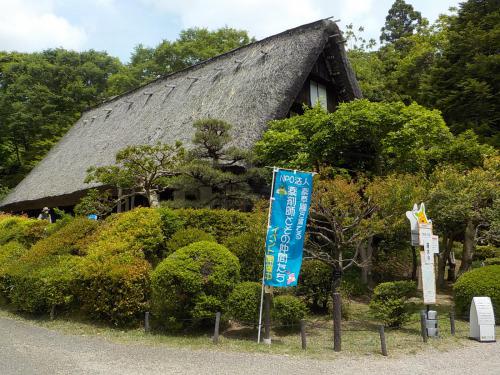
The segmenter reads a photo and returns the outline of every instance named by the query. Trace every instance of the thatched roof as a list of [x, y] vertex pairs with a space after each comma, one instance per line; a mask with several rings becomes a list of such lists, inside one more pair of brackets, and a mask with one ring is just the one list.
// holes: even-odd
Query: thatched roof
[[298, 27], [247, 45], [161, 78], [139, 88], [114, 98], [84, 112], [79, 120], [47, 155], [7, 197], [0, 206], [5, 210], [20, 210], [37, 209], [45, 206], [70, 205], [75, 203], [84, 190], [91, 186], [83, 182], [88, 167], [113, 164], [116, 152], [128, 145], [162, 142], [171, 143], [178, 140], [188, 144], [193, 136], [193, 121], [203, 118], [216, 118], [225, 120], [233, 125], [233, 139], [237, 146], [249, 148], [261, 137], [269, 120], [285, 117], [315, 63], [322, 54], [328, 55], [328, 62], [335, 75], [335, 81], [343, 100], [348, 101], [362, 96], [346, 55], [340, 30], [333, 21], [321, 20], [316, 22]]

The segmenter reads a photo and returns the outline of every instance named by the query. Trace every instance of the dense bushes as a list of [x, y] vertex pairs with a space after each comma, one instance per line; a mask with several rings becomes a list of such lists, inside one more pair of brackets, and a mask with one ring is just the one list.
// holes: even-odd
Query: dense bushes
[[146, 309], [149, 296], [149, 275], [152, 268], [148, 262], [130, 253], [122, 253], [112, 256], [102, 256], [98, 254], [90, 254], [81, 264], [79, 272], [80, 276], [78, 291], [83, 309], [92, 317], [110, 322], [115, 325], [125, 325], [132, 324], [138, 320]]
[[493, 258], [489, 258], [484, 261], [484, 264], [488, 266], [489, 265], [500, 265], [500, 257], [497, 257]]
[[204, 241], [215, 242], [215, 238], [210, 234], [196, 228], [187, 228], [185, 229], [181, 229], [174, 233], [173, 235], [167, 243], [167, 249], [168, 253], [172, 253], [179, 249], [188, 245], [192, 243], [197, 242]]
[[416, 293], [416, 286], [414, 282], [407, 281], [383, 282], [375, 287], [372, 298], [369, 305], [371, 311], [375, 318], [380, 320], [390, 327], [399, 327], [408, 320], [411, 313], [408, 299]]
[[250, 214], [232, 210], [214, 209], [178, 209], [174, 211], [181, 219], [184, 223], [185, 227], [197, 228], [213, 235], [219, 243], [225, 243], [228, 238], [236, 236], [244, 232], [248, 228], [250, 221]]
[[5, 244], [11, 241], [16, 241], [26, 246], [29, 246], [45, 236], [45, 229], [49, 223], [48, 221], [31, 219], [24, 216], [17, 216], [0, 214], [0, 245]]
[[149, 297], [149, 275], [152, 267], [150, 263], [157, 263], [164, 251], [164, 237], [160, 213], [156, 209], [139, 208], [119, 215], [112, 215], [103, 223], [101, 228], [88, 248], [88, 254], [81, 263], [79, 273], [80, 273], [79, 292], [83, 308], [93, 317], [109, 321], [116, 325], [133, 323], [144, 311]]
[[305, 298], [304, 299], [309, 308], [314, 312], [326, 312], [328, 308], [328, 302], [331, 289], [332, 269], [325, 263], [319, 260], [306, 260], [302, 263], [302, 267], [297, 288], [297, 293]]
[[34, 313], [41, 313], [49, 311], [52, 306], [68, 307], [74, 300], [76, 293], [79, 265], [85, 252], [90, 237], [97, 227], [98, 223], [82, 218], [72, 220], [48, 237], [36, 243], [29, 251], [25, 251], [17, 263], [9, 268], [9, 279], [10, 289], [9, 298], [14, 306], [19, 310]]
[[237, 321], [248, 324], [253, 323], [257, 324], [259, 313], [259, 305], [261, 293], [261, 284], [257, 282], [248, 282], [243, 282], [235, 286], [229, 297], [227, 302], [228, 310], [228, 316]]
[[22, 256], [27, 250], [26, 246], [14, 241], [8, 243], [0, 246], [0, 295], [5, 299], [9, 300], [10, 291], [12, 290], [11, 283], [10, 268], [18, 264], [19, 260]]
[[162, 218], [158, 210], [147, 208], [139, 208], [122, 214], [116, 214], [112, 215], [106, 219], [94, 241], [89, 247], [89, 254], [108, 256], [112, 256], [117, 254], [128, 253], [140, 258], [144, 258], [154, 264], [163, 257], [165, 238], [162, 228]]
[[489, 245], [485, 246], [477, 246], [474, 252], [474, 255], [473, 260], [478, 261], [483, 261], [489, 258], [493, 258], [500, 257], [500, 248], [499, 248]]
[[273, 300], [272, 318], [274, 322], [279, 324], [283, 326], [294, 325], [299, 323], [301, 319], [305, 317], [307, 312], [307, 308], [305, 304], [302, 300], [297, 297], [290, 295], [282, 295], [276, 296]]
[[491, 298], [496, 316], [500, 318], [500, 265], [492, 265], [474, 269], [463, 274], [454, 285], [453, 289], [454, 293], [455, 306], [458, 313], [463, 316], [468, 316], [471, 302], [474, 296], [487, 296]]
[[194, 243], [178, 250], [169, 256], [158, 265], [151, 275], [152, 301], [155, 314], [164, 321], [168, 319], [173, 326], [178, 325], [185, 319], [195, 319], [200, 320], [213, 317], [215, 312], [223, 310], [226, 300], [235, 284], [239, 281], [239, 274], [240, 268], [238, 260], [226, 247], [212, 242], [203, 241]]

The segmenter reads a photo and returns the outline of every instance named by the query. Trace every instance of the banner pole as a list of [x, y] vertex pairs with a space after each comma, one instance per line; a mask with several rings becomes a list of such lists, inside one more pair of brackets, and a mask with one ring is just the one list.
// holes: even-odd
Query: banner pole
[[[265, 247], [264, 259], [264, 263], [262, 279], [261, 292], [260, 309], [259, 313], [258, 336], [258, 343], [260, 343], [261, 336], [262, 320], [264, 293], [265, 266], [266, 264], [266, 252], [267, 248]], [[279, 168], [273, 167], [273, 174], [269, 204], [268, 216], [267, 229], [268, 231], [269, 229], [271, 216], [271, 212], [273, 197], [275, 181], [276, 172]], [[266, 232], [266, 243], [267, 241], [267, 231]]]

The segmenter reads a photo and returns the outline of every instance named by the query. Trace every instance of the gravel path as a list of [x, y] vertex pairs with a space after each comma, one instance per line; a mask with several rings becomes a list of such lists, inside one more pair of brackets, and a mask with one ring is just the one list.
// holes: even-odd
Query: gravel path
[[427, 374], [453, 374], [500, 375], [500, 342], [489, 344], [470, 342], [466, 347], [447, 352], [427, 352], [395, 358], [365, 357], [323, 361], [283, 356], [201, 350], [195, 351], [159, 346], [113, 343], [97, 337], [86, 337], [69, 335], [6, 318], [0, 318], [0, 375], [57, 375], [104, 374], [108, 375], [193, 374], [336, 374], [368, 374], [372, 375], [387, 374], [407, 375]]

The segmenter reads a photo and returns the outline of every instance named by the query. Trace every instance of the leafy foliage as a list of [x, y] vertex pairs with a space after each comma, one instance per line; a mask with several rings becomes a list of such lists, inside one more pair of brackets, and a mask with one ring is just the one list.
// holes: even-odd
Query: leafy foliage
[[158, 194], [170, 186], [172, 177], [179, 174], [179, 166], [183, 158], [184, 152], [181, 143], [177, 143], [173, 146], [159, 143], [153, 146], [149, 145], [129, 146], [119, 151], [116, 155], [116, 162], [114, 165], [98, 167], [90, 167], [87, 171], [86, 183], [95, 182], [127, 189], [131, 191], [130, 195], [142, 194], [146, 197], [151, 207], [159, 207], [159, 199]]
[[[292, 168], [309, 168], [313, 166], [318, 170], [329, 168], [376, 174], [385, 174], [389, 172], [411, 173], [432, 171], [439, 163], [453, 163], [468, 167], [481, 165], [485, 157], [493, 154], [493, 150], [478, 143], [471, 132], [456, 139], [448, 129], [438, 111], [432, 111], [414, 103], [407, 106], [402, 103], [375, 103], [364, 100], [356, 100], [349, 103], [342, 103], [335, 112], [330, 114], [317, 107], [305, 111], [304, 115], [271, 122], [269, 128], [255, 147], [258, 158], [262, 164], [275, 165]], [[450, 151], [455, 152], [450, 158]]]
[[328, 302], [331, 289], [332, 275], [332, 268], [322, 261], [313, 259], [309, 260], [305, 260], [302, 264], [301, 271], [297, 288], [297, 294], [303, 297], [306, 303], [312, 312], [326, 312], [328, 308]]
[[17, 216], [0, 214], [0, 245], [5, 244], [11, 241], [16, 241], [28, 247], [46, 235], [45, 229], [49, 225], [48, 221], [31, 219], [24, 216]]
[[307, 313], [307, 308], [304, 302], [300, 298], [290, 295], [280, 295], [273, 298], [273, 306], [271, 314], [273, 321], [283, 326], [293, 325], [297, 325], [301, 319], [304, 319]]
[[420, 12], [414, 10], [413, 6], [411, 4], [407, 4], [404, 0], [395, 0], [388, 13], [384, 26], [381, 30], [380, 42], [396, 42], [401, 38], [407, 36], [412, 35], [414, 31], [423, 21], [423, 19]]
[[214, 209], [198, 209], [186, 208], [184, 209], [178, 209], [174, 210], [184, 223], [185, 227], [193, 228], [197, 228], [213, 235], [219, 243], [225, 243], [228, 238], [237, 236], [246, 230], [250, 224], [251, 218], [250, 214], [234, 210]]
[[213, 318], [216, 312], [221, 310], [225, 306], [224, 302], [239, 279], [240, 266], [237, 258], [223, 246], [212, 242], [203, 241], [194, 243], [178, 250], [169, 256], [158, 265], [151, 275], [152, 295], [152, 302], [155, 315], [172, 327], [178, 326], [184, 323], [183, 319], [195, 319], [200, 320]]
[[167, 243], [167, 249], [169, 254], [170, 254], [181, 248], [191, 244], [195, 242], [205, 241], [212, 242], [216, 242], [214, 237], [210, 234], [196, 228], [187, 228], [185, 229], [181, 229], [174, 233], [171, 239]]
[[259, 312], [261, 289], [261, 284], [257, 282], [248, 281], [237, 284], [229, 296], [227, 303], [227, 313], [230, 318], [242, 323], [245, 324], [257, 325], [259, 316]]
[[395, 282], [387, 282], [379, 284], [374, 290], [369, 306], [372, 313], [375, 317], [391, 327], [399, 327], [405, 323], [409, 318], [411, 313], [410, 308], [411, 306], [408, 302], [408, 298], [414, 295], [416, 291], [416, 285], [414, 282], [404, 281], [397, 281]]
[[500, 307], [500, 265], [491, 265], [471, 270], [463, 274], [453, 286], [455, 306], [457, 312], [463, 316], [468, 316], [470, 306], [473, 296], [487, 296], [491, 298], [496, 316], [499, 317]]

